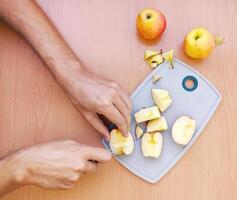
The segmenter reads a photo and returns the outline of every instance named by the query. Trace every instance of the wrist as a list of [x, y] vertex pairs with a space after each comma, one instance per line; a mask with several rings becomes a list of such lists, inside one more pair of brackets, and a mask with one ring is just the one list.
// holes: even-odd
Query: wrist
[[57, 81], [64, 89], [69, 90], [70, 90], [76, 81], [81, 77], [83, 73], [83, 69], [79, 61], [69, 61], [69, 63], [65, 63], [61, 64], [59, 63], [56, 65], [54, 65], [54, 69], [52, 71]]
[[5, 168], [5, 173], [6, 177], [8, 177], [9, 182], [11, 185], [18, 186], [26, 184], [27, 176], [28, 174], [26, 165], [23, 162], [17, 152], [16, 154], [10, 155], [10, 156], [5, 158], [2, 163]]

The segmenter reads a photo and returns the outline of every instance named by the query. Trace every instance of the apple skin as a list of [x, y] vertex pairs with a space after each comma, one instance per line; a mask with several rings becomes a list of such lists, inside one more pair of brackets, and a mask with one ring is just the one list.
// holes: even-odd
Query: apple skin
[[184, 40], [184, 51], [186, 55], [192, 58], [199, 59], [203, 59], [207, 57], [215, 46], [215, 39], [213, 35], [207, 30], [204, 28], [195, 28], [189, 32], [186, 36]]
[[157, 39], [164, 31], [166, 27], [166, 20], [163, 14], [155, 9], [148, 8], [142, 10], [137, 17], [136, 23], [137, 29], [140, 34], [144, 39], [151, 40]]

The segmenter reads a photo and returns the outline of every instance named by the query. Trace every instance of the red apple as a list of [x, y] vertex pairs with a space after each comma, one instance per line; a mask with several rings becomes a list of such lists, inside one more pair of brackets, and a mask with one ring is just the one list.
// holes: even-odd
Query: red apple
[[157, 39], [164, 31], [166, 27], [166, 20], [163, 14], [160, 12], [154, 9], [148, 8], [150, 9], [145, 9], [141, 11], [137, 17], [136, 26], [137, 24], [137, 29], [140, 34], [144, 39], [151, 40]]

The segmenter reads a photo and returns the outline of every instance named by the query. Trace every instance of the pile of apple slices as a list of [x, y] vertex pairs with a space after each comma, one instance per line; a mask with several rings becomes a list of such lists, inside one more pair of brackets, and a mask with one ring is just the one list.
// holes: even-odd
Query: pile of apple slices
[[[141, 140], [141, 148], [144, 156], [147, 157], [151, 157], [158, 158], [161, 154], [163, 146], [163, 140], [161, 132], [167, 130], [168, 126], [166, 120], [164, 116], [162, 116], [160, 112], [164, 112], [171, 104], [172, 100], [168, 91], [163, 89], [152, 89], [152, 95], [154, 102], [156, 106], [155, 106], [144, 108], [135, 113], [134, 117], [137, 123], [136, 128], [136, 135], [137, 139], [143, 138]], [[146, 128], [146, 132], [144, 133], [142, 128], [138, 124], [143, 122], [147, 122]]]
[[[139, 111], [135, 113], [134, 117], [137, 124], [135, 129], [136, 137], [137, 139], [141, 139], [141, 146], [142, 152], [145, 157], [149, 157], [158, 158], [161, 154], [163, 146], [163, 138], [161, 132], [168, 130], [168, 126], [165, 117], [161, 115], [164, 111], [168, 109], [172, 103], [172, 99], [168, 91], [164, 89], [152, 89], [151, 93], [155, 104], [155, 106], [148, 107], [140, 109]], [[194, 133], [196, 125], [196, 121], [187, 116], [182, 116], [177, 119], [173, 125], [172, 130], [172, 137], [175, 142], [180, 145], [186, 145], [191, 139]], [[131, 134], [129, 133], [127, 137], [124, 137], [118, 129], [111, 130], [109, 145], [112, 152], [116, 155], [129, 155], [133, 152], [134, 148], [134, 142]], [[140, 124], [146, 122], [146, 132], [141, 128]]]
[[172, 49], [168, 51], [163, 53], [161, 48], [159, 51], [149, 50], [145, 50], [144, 55], [144, 60], [148, 62], [149, 66], [153, 69], [154, 69], [164, 62], [165, 61], [167, 61], [170, 65], [173, 69], [174, 68], [173, 61], [174, 54], [174, 50]]

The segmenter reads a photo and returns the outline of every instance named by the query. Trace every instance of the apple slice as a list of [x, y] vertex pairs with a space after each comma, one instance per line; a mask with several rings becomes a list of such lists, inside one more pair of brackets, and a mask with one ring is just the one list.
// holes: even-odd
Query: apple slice
[[184, 145], [188, 144], [192, 137], [194, 133], [196, 126], [196, 121], [187, 116], [182, 116], [178, 118], [173, 125], [172, 130], [172, 137], [173, 139], [177, 144]]
[[151, 68], [155, 68], [161, 64], [161, 62], [162, 64], [164, 60], [162, 55], [158, 54], [159, 55], [156, 55], [148, 59], [148, 62]]
[[168, 91], [163, 89], [152, 89], [152, 96], [155, 103], [159, 108], [161, 112], [163, 112], [171, 105], [172, 101], [171, 97], [170, 96]]
[[110, 134], [110, 136], [109, 145], [112, 152], [113, 153], [116, 155], [129, 155], [133, 152], [134, 146], [134, 142], [131, 134], [128, 131], [128, 135], [127, 137], [123, 136], [121, 132], [117, 129], [113, 129]]
[[159, 81], [162, 77], [163, 76], [156, 75], [156, 74], [152, 76], [152, 83], [154, 84]]
[[137, 123], [139, 123], [151, 120], [157, 118], [159, 118], [160, 117], [160, 113], [158, 108], [157, 106], [154, 106], [150, 107], [144, 108], [135, 113], [134, 116]]
[[150, 50], [145, 50], [144, 55], [144, 60], [148, 60], [150, 58], [154, 56], [162, 53], [162, 51], [161, 49], [158, 53], [158, 51]]
[[172, 49], [168, 51], [163, 53], [163, 57], [165, 61], [169, 62], [170, 66], [173, 68], [174, 68], [173, 61], [174, 54], [174, 50]]
[[165, 117], [161, 116], [163, 117], [156, 119], [154, 119], [148, 122], [147, 127], [147, 132], [164, 131], [168, 129], [168, 127]]
[[157, 132], [149, 133], [148, 132], [144, 134], [142, 138], [141, 145], [142, 151], [144, 156], [147, 157], [152, 157], [157, 158], [161, 155], [163, 143], [163, 141], [161, 133]]
[[137, 140], [138, 139], [142, 136], [144, 132], [142, 128], [138, 125], [136, 125], [136, 131], [135, 129], [136, 135]]

